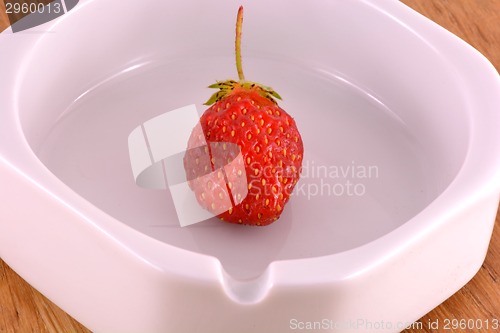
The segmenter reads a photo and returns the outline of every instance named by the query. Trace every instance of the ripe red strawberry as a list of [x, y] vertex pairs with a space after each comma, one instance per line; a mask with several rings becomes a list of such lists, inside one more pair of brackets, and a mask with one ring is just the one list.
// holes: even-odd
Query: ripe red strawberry
[[184, 164], [190, 185], [194, 192], [200, 205], [226, 222], [254, 225], [268, 225], [279, 218], [299, 178], [303, 156], [303, 143], [293, 118], [277, 105], [275, 98], [282, 99], [273, 89], [244, 79], [241, 63], [241, 55], [240, 50], [243, 7], [239, 7], [236, 32], [236, 58], [239, 81], [229, 80], [216, 83], [208, 87], [220, 89], [204, 104], [212, 106], [205, 111], [200, 120], [201, 128], [195, 128], [188, 143], [188, 150], [184, 159]]

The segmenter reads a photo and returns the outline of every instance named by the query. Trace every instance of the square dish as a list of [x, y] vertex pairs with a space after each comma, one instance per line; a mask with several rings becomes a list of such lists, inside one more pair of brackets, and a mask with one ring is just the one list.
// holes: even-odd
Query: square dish
[[[5, 87], [2, 98], [9, 113], [2, 115], [2, 200], [3, 204], [1, 254], [27, 280], [91, 329], [104, 331], [125, 328], [141, 330], [196, 331], [200, 324], [207, 331], [238, 331], [248, 327], [279, 332], [289, 330], [292, 313], [299, 319], [328, 318], [336, 323], [357, 318], [395, 323], [414, 320], [454, 292], [474, 274], [484, 258], [498, 199], [498, 157], [487, 153], [484, 147], [498, 152], [498, 139], [493, 126], [498, 121], [498, 77], [490, 65], [470, 47], [398, 3], [356, 2], [293, 7], [286, 17], [266, 10], [263, 4], [246, 4], [249, 16], [258, 17], [262, 25], [247, 20], [247, 64], [255, 77], [274, 84], [285, 98], [285, 109], [293, 112], [304, 134], [310, 164], [332, 166], [362, 165], [378, 167], [379, 177], [363, 179], [368, 195], [356, 197], [319, 195], [309, 199], [297, 195], [280, 224], [270, 229], [242, 231], [210, 222], [204, 227], [181, 230], [168, 222], [168, 198], [163, 194], [139, 191], [130, 183], [121, 145], [124, 132], [152, 115], [205, 97], [204, 85], [224, 73], [231, 77], [231, 37], [232, 15], [220, 14], [216, 24], [206, 12], [223, 13], [225, 8], [239, 5], [230, 1], [213, 10], [189, 3], [135, 5], [110, 1], [90, 1], [49, 27], [58, 34], [3, 38], [0, 46], [10, 51], [2, 57], [2, 72], [17, 85]], [[165, 101], [155, 86], [168, 90], [179, 75], [188, 76], [180, 89]], [[128, 20], [109, 28], [105, 23], [113, 9]], [[142, 21], [151, 8], [157, 9], [158, 20]], [[330, 45], [310, 36], [325, 30]], [[209, 25], [218, 32], [211, 40], [203, 33]], [[189, 17], [200, 26], [186, 27], [180, 18]], [[312, 176], [302, 180], [311, 189], [318, 179]], [[189, 321], [189, 307], [197, 309], [196, 321]], [[84, 41], [90, 48], [83, 50], [71, 40]], [[409, 304], [405, 309], [398, 300], [403, 292]], [[303, 25], [291, 26], [288, 20], [301, 18]], [[96, 25], [80, 29], [91, 16]], [[264, 34], [260, 29], [271, 24], [277, 28]], [[264, 243], [262, 252], [255, 251], [254, 242]], [[21, 242], [31, 245], [23, 250], [15, 246]], [[185, 34], [169, 33], [183, 26]], [[279, 308], [269, 319], [269, 308]], [[329, 145], [320, 144], [325, 135]], [[239, 250], [229, 256], [227, 249]], [[99, 312], [93, 304], [103, 304]]]

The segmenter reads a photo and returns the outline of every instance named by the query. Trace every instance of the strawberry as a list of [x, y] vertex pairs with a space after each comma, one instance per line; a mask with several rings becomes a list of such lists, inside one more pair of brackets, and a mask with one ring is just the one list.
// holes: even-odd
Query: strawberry
[[278, 105], [275, 99], [282, 99], [272, 88], [245, 80], [241, 62], [241, 30], [243, 18], [243, 6], [238, 11], [236, 30], [236, 61], [239, 80], [220, 81], [208, 87], [219, 89], [205, 104], [210, 106], [200, 118], [201, 129], [198, 125], [193, 131], [188, 143], [188, 149], [184, 158], [184, 165], [190, 186], [201, 206], [216, 215], [222, 220], [233, 223], [264, 226], [276, 221], [280, 216], [300, 176], [303, 154], [303, 143], [293, 118]]

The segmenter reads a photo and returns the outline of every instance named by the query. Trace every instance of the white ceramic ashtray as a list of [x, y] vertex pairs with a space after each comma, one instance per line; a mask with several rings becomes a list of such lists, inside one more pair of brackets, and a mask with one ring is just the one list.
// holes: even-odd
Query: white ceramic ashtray
[[322, 331], [396, 332], [425, 314], [463, 286], [479, 270], [488, 247], [500, 194], [500, 79], [492, 65], [469, 45], [397, 1], [241, 1], [246, 11], [243, 48], [247, 76], [276, 88], [284, 99], [280, 105], [294, 117], [303, 137], [305, 151], [302, 177], [280, 220], [266, 227], [237, 226], [213, 219], [185, 227], [179, 225], [169, 191], [138, 187], [133, 178], [126, 139], [134, 128], [160, 114], [194, 103], [199, 111], [211, 92], [205, 87], [215, 80], [235, 77], [233, 54], [234, 14], [241, 2], [82, 0], [71, 12], [45, 24], [17, 33], [7, 30], [0, 37], [0, 256], [32, 285], [91, 330], [98, 332], [200, 332], [204, 333]]

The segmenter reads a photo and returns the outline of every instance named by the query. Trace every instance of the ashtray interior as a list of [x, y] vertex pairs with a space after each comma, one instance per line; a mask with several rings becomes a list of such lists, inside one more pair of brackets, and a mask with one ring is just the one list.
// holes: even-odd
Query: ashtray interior
[[[232, 50], [232, 15], [221, 15], [220, 20], [195, 14], [196, 26], [184, 27], [187, 23], [166, 19], [160, 23], [142, 22], [132, 28], [122, 24], [118, 27], [99, 26], [99, 34], [91, 35], [93, 29], [78, 31], [77, 24], [67, 24], [68, 35], [54, 37], [67, 42], [63, 57], [71, 59], [71, 66], [46, 57], [55, 40], [48, 37], [41, 39], [34, 49], [31, 59], [41, 59], [58, 68], [48, 80], [45, 75], [47, 70], [29, 62], [19, 95], [21, 125], [34, 152], [50, 171], [81, 196], [105, 212], [140, 232], [172, 245], [218, 258], [228, 273], [238, 278], [250, 278], [261, 274], [271, 261], [315, 257], [339, 253], [378, 239], [413, 218], [445, 190], [459, 170], [466, 153], [468, 136], [465, 110], [451, 71], [439, 54], [412, 32], [373, 8], [364, 7], [359, 4], [346, 6], [347, 10], [361, 10], [380, 25], [374, 30], [362, 22], [347, 21], [340, 12], [334, 10], [328, 20], [322, 15], [306, 27], [314, 32], [322, 28], [326, 42], [314, 41], [305, 34], [296, 34], [295, 44], [272, 42], [285, 39], [285, 32], [278, 26], [290, 24], [282, 17], [274, 18], [264, 6], [248, 4], [244, 41], [244, 61], [247, 77], [274, 87], [284, 99], [280, 105], [295, 118], [304, 141], [305, 151], [302, 177], [280, 220], [268, 227], [245, 227], [226, 224], [214, 219], [187, 227], [180, 228], [169, 191], [138, 188], [132, 176], [126, 138], [134, 128], [155, 116], [176, 108], [195, 103], [199, 111], [211, 92], [205, 87], [215, 80], [234, 77]], [[106, 41], [115, 40], [128, 32], [132, 46], [107, 48]], [[73, 39], [87, 38], [89, 50], [83, 50], [69, 42]], [[261, 38], [266, 20], [273, 20], [275, 29], [266, 29], [267, 38]], [[149, 36], [150, 42], [138, 42], [141, 32]], [[206, 27], [214, 20], [219, 23], [209, 32]], [[405, 49], [393, 48], [404, 39]], [[83, 7], [79, 13], [83, 20], [88, 13]], [[41, 77], [50, 82], [40, 88]], [[436, 84], [443, 88], [440, 95], [435, 92]], [[297, 50], [292, 45], [304, 45], [305, 50]], [[422, 57], [404, 58], [413, 53]], [[455, 120], [452, 125], [447, 120], [452, 115]], [[186, 36], [178, 33], [187, 29]]]

